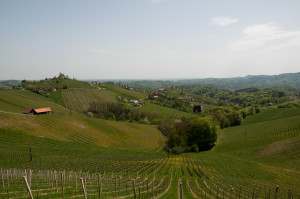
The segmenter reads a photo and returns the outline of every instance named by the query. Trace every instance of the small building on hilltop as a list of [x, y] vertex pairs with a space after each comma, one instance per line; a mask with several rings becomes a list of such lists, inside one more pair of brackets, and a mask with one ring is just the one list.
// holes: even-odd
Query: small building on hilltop
[[90, 85], [96, 85], [100, 83], [97, 81], [92, 81], [91, 80]]
[[41, 114], [51, 114], [52, 112], [51, 108], [49, 107], [45, 108], [34, 109], [30, 108], [26, 108], [23, 113], [26, 114], [32, 114], [36, 115]]

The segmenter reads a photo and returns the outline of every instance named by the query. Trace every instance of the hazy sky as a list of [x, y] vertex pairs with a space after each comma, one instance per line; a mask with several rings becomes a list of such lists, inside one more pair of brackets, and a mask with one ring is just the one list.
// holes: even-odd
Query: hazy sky
[[79, 79], [100, 78], [132, 78], [136, 79], [183, 78], [229, 77], [263, 74], [276, 74], [292, 72], [300, 72], [300, 0], [294, 0], [92, 0], [0, 0], [0, 79], [39, 79], [56, 75], [60, 72]]

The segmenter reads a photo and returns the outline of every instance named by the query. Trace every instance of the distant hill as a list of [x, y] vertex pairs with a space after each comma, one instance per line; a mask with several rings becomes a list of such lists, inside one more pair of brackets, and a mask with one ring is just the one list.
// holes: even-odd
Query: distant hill
[[267, 87], [271, 87], [288, 86], [290, 90], [293, 90], [300, 87], [300, 72], [296, 73], [288, 73], [277, 75], [267, 76], [269, 75], [249, 75], [245, 77], [225, 78], [214, 78], [194, 79], [172, 80], [161, 81], [163, 80], [138, 80], [140, 81], [128, 80], [127, 83], [128, 85], [137, 89], [153, 89], [175, 85], [190, 84], [213, 84], [222, 87], [222, 88], [237, 89], [243, 88], [251, 86]]
[[0, 80], [0, 89], [10, 89], [15, 85], [21, 84], [19, 83], [22, 81], [16, 80]]

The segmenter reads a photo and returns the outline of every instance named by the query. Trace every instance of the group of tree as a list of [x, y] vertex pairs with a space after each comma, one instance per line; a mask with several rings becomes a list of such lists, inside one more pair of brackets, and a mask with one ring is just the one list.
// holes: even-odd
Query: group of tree
[[245, 104], [253, 104], [263, 106], [282, 103], [288, 101], [289, 95], [294, 95], [291, 92], [281, 87], [280, 88], [272, 87], [266, 87], [262, 88], [258, 87], [249, 87], [241, 89], [233, 90], [231, 89], [221, 88], [215, 85], [182, 85], [185, 91], [197, 95], [209, 97], [217, 100], [220, 102], [226, 102], [233, 103], [238, 105], [245, 106]]
[[213, 147], [217, 139], [217, 127], [215, 123], [212, 118], [208, 117], [202, 117], [198, 116], [193, 118], [184, 118], [178, 119], [174, 121], [170, 121], [170, 120], [162, 122], [157, 128], [167, 137], [167, 141], [164, 149], [171, 153], [176, 154], [187, 152], [197, 152], [209, 149]]
[[112, 102], [94, 102], [90, 104], [87, 112], [92, 112], [94, 117], [103, 119], [119, 121], [128, 121], [133, 122], [133, 121], [141, 123], [149, 123], [153, 124], [157, 123], [157, 121], [159, 117], [156, 113], [152, 113], [141, 110], [137, 108], [128, 108], [124, 106], [124, 104]]
[[190, 103], [185, 99], [178, 99], [178, 97], [173, 96], [169, 96], [164, 93], [160, 93], [162, 94], [159, 94], [158, 98], [154, 99], [152, 95], [149, 95], [148, 99], [151, 100], [151, 103], [166, 107], [175, 109], [181, 111], [185, 112], [189, 112], [191, 113], [193, 112], [193, 108]]

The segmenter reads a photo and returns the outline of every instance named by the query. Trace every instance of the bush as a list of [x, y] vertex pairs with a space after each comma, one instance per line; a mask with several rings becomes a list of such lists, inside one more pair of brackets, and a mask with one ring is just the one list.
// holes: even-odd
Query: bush
[[192, 145], [192, 151], [198, 153], [199, 152], [199, 148], [197, 144], [193, 144], [195, 145]]

